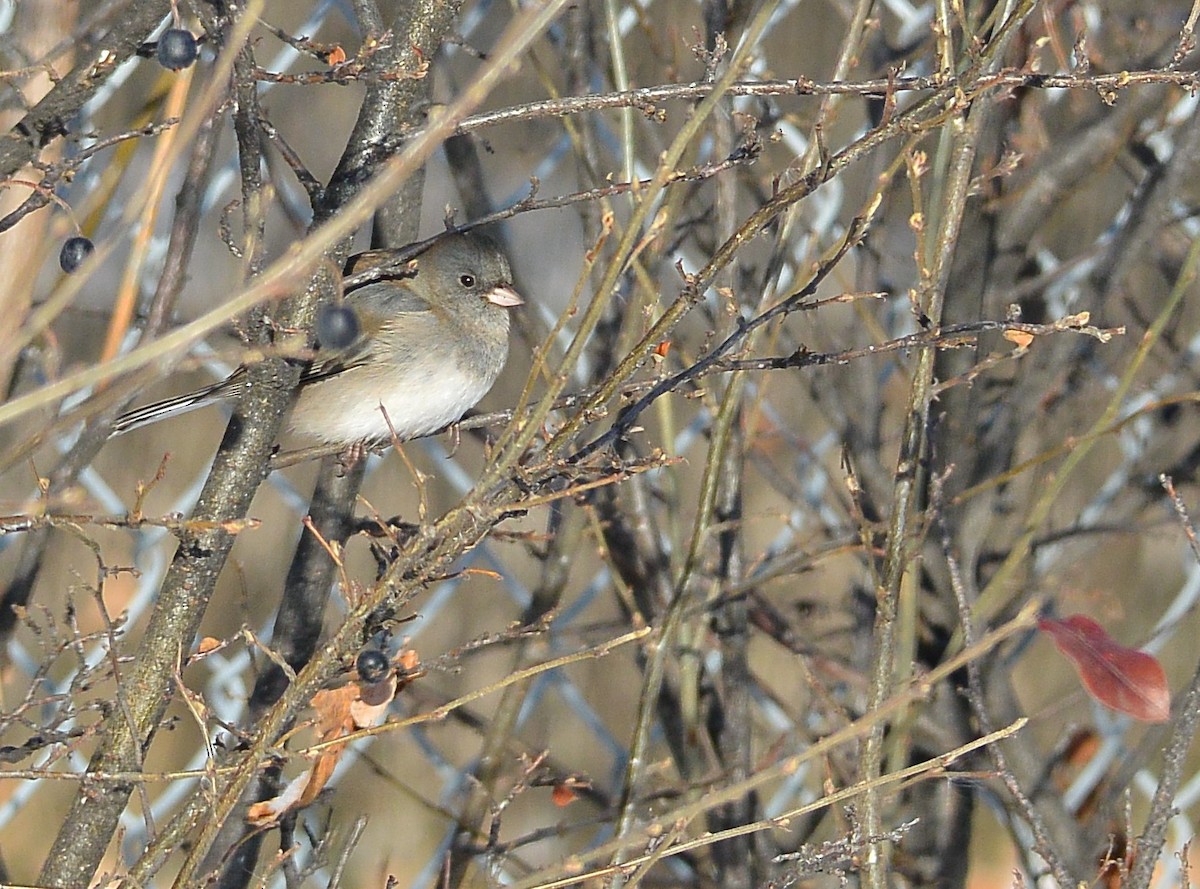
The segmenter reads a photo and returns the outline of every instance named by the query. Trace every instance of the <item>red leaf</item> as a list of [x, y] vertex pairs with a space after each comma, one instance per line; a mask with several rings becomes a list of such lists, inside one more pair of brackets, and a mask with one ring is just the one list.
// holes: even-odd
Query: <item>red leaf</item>
[[1120, 645], [1111, 638], [1100, 624], [1083, 615], [1072, 615], [1063, 619], [1040, 619], [1038, 625], [1039, 629], [1050, 635], [1060, 651], [1073, 662], [1086, 689], [1096, 700], [1113, 709], [1145, 722], [1166, 722], [1170, 717], [1170, 692], [1162, 666], [1155, 657], [1142, 651]]
[[559, 807], [565, 807], [579, 797], [574, 789], [565, 782], [561, 782], [554, 785], [552, 791], [552, 800], [555, 805]]

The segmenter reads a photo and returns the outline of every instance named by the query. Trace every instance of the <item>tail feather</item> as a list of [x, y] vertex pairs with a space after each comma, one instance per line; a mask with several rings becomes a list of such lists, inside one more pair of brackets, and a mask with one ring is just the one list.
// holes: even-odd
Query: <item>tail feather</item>
[[167, 417], [180, 415], [224, 400], [240, 392], [240, 383], [236, 381], [240, 371], [229, 378], [192, 392], [148, 404], [128, 411], [119, 416], [113, 424], [112, 436], [119, 435], [134, 429], [150, 424]]

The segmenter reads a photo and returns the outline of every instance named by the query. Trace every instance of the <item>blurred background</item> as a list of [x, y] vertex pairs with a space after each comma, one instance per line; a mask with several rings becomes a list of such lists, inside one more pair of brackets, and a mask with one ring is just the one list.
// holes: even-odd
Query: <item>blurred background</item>
[[[672, 886], [880, 885], [864, 858], [882, 848], [887, 886], [919, 886], [1182, 885], [1200, 788], [1197, 758], [1163, 759], [1187, 728], [1179, 698], [1196, 671], [1198, 560], [1160, 474], [1196, 509], [1196, 166], [1200, 144], [1187, 4], [1031, 0], [1015, 4], [776, 0], [579, 0], [525, 40], [517, 62], [394, 202], [326, 264], [386, 239], [410, 240], [536, 199], [577, 196], [557, 207], [522, 209], [497, 222], [524, 298], [504, 376], [479, 407], [484, 414], [569, 393], [598, 393], [585, 415], [575, 403], [540, 412], [520, 463], [498, 447], [526, 427], [506, 416], [369, 456], [352, 515], [397, 518], [429, 530], [447, 561], [404, 569], [412, 546], [354, 532], [315, 623], [332, 640], [364, 596], [394, 596], [386, 631], [369, 620], [356, 645], [415, 652], [427, 670], [396, 694], [388, 718], [415, 717], [542, 662], [595, 648], [593, 655], [480, 696], [443, 717], [354, 742], [319, 799], [247, 843], [236, 814], [204, 862], [219, 885], [563, 885], [580, 880]], [[453, 106], [537, 6], [466, 0], [425, 45], [398, 26], [437, 18], [420, 3], [265, 2], [242, 44], [227, 43], [243, 11], [221, 3], [0, 1], [0, 164], [0, 369], [1, 513], [0, 882], [40, 885], [91, 785], [77, 780], [138, 687], [126, 687], [171, 562], [220, 446], [232, 406], [214, 406], [105, 440], [113, 412], [218, 381], [255, 355], [263, 315], [230, 310], [219, 330], [116, 374], [113, 363], [244, 293], [257, 272], [306, 244], [332, 205], [315, 210], [304, 177], [328, 184], [389, 81], [412, 86], [380, 159]], [[91, 883], [188, 881], [189, 834], [149, 864], [175, 817], [217, 799], [204, 768], [235, 765], [265, 711], [247, 703], [282, 643], [275, 627], [322, 464], [310, 459], [267, 476], [203, 605], [199, 636], [216, 650], [179, 671], [115, 829], [88, 870]], [[976, 640], [1037, 599], [1048, 614], [1087, 614], [1120, 643], [1156, 653], [1177, 696], [1174, 721], [1148, 726], [1096, 703], [1054, 645], [1026, 623], [976, 656], [978, 694], [958, 668], [925, 695], [870, 714], [962, 650], [964, 599]], [[1001, 744], [1003, 762], [980, 750], [864, 797], [821, 798], [953, 750], [1024, 715], [1029, 724]], [[1175, 810], [1157, 869], [1143, 877], [1132, 852], [1166, 778]], [[261, 215], [245, 205], [246, 142], [232, 116], [257, 96]], [[154, 56], [165, 27], [202, 34], [196, 64], [169, 71]], [[117, 33], [133, 48], [119, 64], [100, 64], [75, 100], [75, 72]], [[348, 681], [357, 647], [340, 642], [313, 655], [333, 683]], [[94, 261], [66, 275], [59, 250], [74, 235], [95, 244]], [[278, 759], [285, 782], [308, 767], [301, 733]], [[464, 506], [483, 517], [478, 535], [446, 535]], [[27, 124], [49, 96], [58, 122], [31, 137]], [[262, 312], [273, 316], [304, 284], [274, 293]], [[652, 634], [608, 650], [607, 643], [643, 626]], [[603, 867], [638, 860], [622, 878]], [[847, 743], [813, 747], [843, 729]]]

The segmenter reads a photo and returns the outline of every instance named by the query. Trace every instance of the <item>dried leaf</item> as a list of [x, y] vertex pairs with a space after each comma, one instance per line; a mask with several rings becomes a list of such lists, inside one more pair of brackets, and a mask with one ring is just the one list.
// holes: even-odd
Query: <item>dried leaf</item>
[[198, 657], [208, 654], [215, 650], [219, 649], [223, 644], [220, 640], [213, 637], [205, 637], [200, 640], [197, 648], [196, 655]]
[[1007, 329], [1003, 334], [1004, 338], [1013, 343], [1019, 348], [1028, 348], [1032, 343], [1034, 339], [1033, 335], [1025, 331], [1013, 329]]
[[331, 66], [336, 66], [345, 62], [347, 57], [343, 48], [339, 45], [335, 45], [328, 55], [327, 63]]
[[558, 807], [565, 807], [578, 798], [578, 795], [573, 788], [566, 782], [559, 782], [554, 785], [551, 795], [552, 802]]
[[267, 827], [273, 825], [303, 797], [310, 782], [310, 772], [305, 771], [293, 779], [281, 793], [274, 798], [251, 805], [247, 811], [246, 822], [254, 827]]
[[[343, 686], [319, 691], [313, 697], [311, 704], [316, 713], [319, 737], [322, 742], [333, 741], [358, 729], [382, 723], [398, 685], [397, 677], [393, 673], [387, 680], [374, 683], [351, 682]], [[333, 774], [339, 760], [346, 748], [343, 743], [326, 748], [309, 769], [296, 778], [276, 797], [256, 804], [249, 809], [246, 818], [248, 823], [258, 828], [273, 825], [288, 811], [303, 808], [315, 801]]]
[[321, 741], [329, 741], [346, 734], [354, 730], [354, 722], [350, 710], [353, 703], [359, 696], [359, 688], [357, 683], [351, 683], [346, 685], [318, 691], [313, 697], [311, 705], [316, 713], [319, 736]]
[[1062, 619], [1040, 619], [1039, 629], [1051, 636], [1057, 647], [1075, 666], [1085, 688], [1096, 700], [1113, 709], [1145, 722], [1166, 722], [1170, 717], [1170, 692], [1162, 666], [1153, 656], [1139, 650], [1120, 645], [1111, 638], [1100, 624], [1083, 615], [1072, 615]]
[[1072, 315], [1070, 315], [1062, 319], [1062, 323], [1071, 327], [1083, 327], [1090, 323], [1090, 311], [1083, 311]]

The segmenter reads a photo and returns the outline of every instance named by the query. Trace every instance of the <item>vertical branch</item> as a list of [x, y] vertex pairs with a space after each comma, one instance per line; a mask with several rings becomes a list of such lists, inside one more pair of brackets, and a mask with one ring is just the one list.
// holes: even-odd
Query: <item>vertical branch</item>
[[[265, 472], [283, 414], [300, 373], [281, 359], [270, 359], [250, 370], [247, 390], [229, 426], [194, 513], [194, 519], [213, 524], [183, 540], [165, 580], [127, 680], [132, 724], [118, 713], [108, 719], [104, 736], [88, 767], [96, 772], [127, 771], [133, 769], [153, 736], [170, 701], [181, 654], [189, 649], [235, 536], [221, 522], [244, 516]], [[51, 848], [39, 879], [45, 885], [78, 885], [89, 880], [110, 841], [132, 788], [129, 784], [109, 784], [98, 790], [81, 789]], [[242, 14], [253, 21], [260, 4], [249, 3]], [[236, 22], [228, 22], [230, 36], [239, 33]], [[243, 52], [243, 46], [229, 45], [225, 52]]]
[[[935, 350], [923, 350], [918, 354], [910, 386], [892, 496], [881, 585], [876, 592], [876, 615], [872, 637], [874, 645], [867, 702], [868, 712], [873, 711], [889, 698], [893, 690], [899, 596], [906, 577], [919, 528], [919, 503], [928, 480], [928, 439]], [[941, 322], [949, 276], [968, 197], [978, 139], [992, 106], [980, 104], [971, 107], [959, 124], [946, 132], [954, 132], [941, 192], [931, 196], [930, 207], [939, 207], [934, 254], [928, 270], [924, 270], [915, 308], [921, 312], [923, 325], [936, 328]], [[889, 851], [882, 841], [872, 841], [865, 852], [864, 867], [865, 884], [872, 889], [886, 889], [890, 881]], [[885, 725], [876, 724], [866, 739], [859, 774], [860, 780], [871, 780], [882, 774]], [[862, 807], [864, 833], [869, 837], [884, 837], [883, 799], [878, 787], [871, 787], [865, 795]], [[989, 48], [990, 64], [998, 64], [1008, 40], [999, 37]], [[1033, 5], [1028, 2], [1006, 22], [1008, 38]]]
[[[750, 627], [748, 602], [745, 596], [726, 596], [712, 613], [712, 629], [720, 646], [721, 664], [719, 711], [715, 743], [728, 782], [741, 782], [751, 776], [753, 764], [751, 693], [754, 681], [749, 662]], [[714, 515], [716, 522], [719, 559], [715, 576], [717, 592], [729, 590], [741, 581], [744, 567], [743, 538], [744, 534], [742, 486], [746, 467], [746, 441], [741, 428], [735, 428], [726, 455]], [[722, 842], [713, 850], [717, 866], [724, 876], [720, 884], [731, 887], [754, 887], [762, 885], [764, 878], [764, 856], [756, 853], [764, 844], [751, 835]], [[725, 804], [710, 817], [711, 830], [716, 831], [752, 823], [757, 816], [757, 794], [749, 793], [737, 801]]]
[[[290, 564], [270, 643], [294, 672], [308, 664], [318, 644], [336, 568], [322, 541], [343, 544], [349, 536], [354, 504], [365, 474], [365, 462], [359, 459], [349, 470], [339, 455], [323, 458], [309, 511], [313, 531], [301, 534]], [[399, 132], [418, 123], [431, 92], [431, 80], [426, 75], [376, 81], [367, 90], [355, 126], [332, 179], [314, 208], [313, 228], [320, 225], [352, 197], [399, 145]], [[450, 29], [460, 3], [419, 3], [407, 6], [389, 26], [396, 39], [372, 61], [381, 67], [417, 72], [424, 60], [434, 57]], [[417, 239], [424, 170], [410, 177], [376, 212], [372, 241], [375, 248], [398, 247]], [[264, 834], [231, 820], [210, 854], [210, 863], [224, 861], [219, 887], [230, 889], [247, 885], [253, 878]], [[271, 663], [255, 682], [247, 714], [247, 726], [255, 726], [283, 692], [287, 680], [281, 668]], [[373, 2], [358, 4], [364, 30], [377, 33], [384, 24]], [[266, 775], [244, 798], [247, 806], [276, 791], [274, 775]], [[334, 252], [336, 261], [344, 260], [349, 245], [345, 239]], [[253, 88], [252, 76], [244, 81]]]
[[[698, 610], [680, 635], [680, 693], [684, 736], [692, 742], [686, 750], [690, 760], [680, 764], [685, 779], [701, 780], [703, 760], [697, 742], [708, 735], [726, 780], [734, 783], [750, 776], [752, 760], [749, 699], [752, 679], [747, 658], [749, 637], [748, 614], [744, 598], [737, 597], [714, 606], [723, 591], [740, 581], [743, 563], [742, 487], [747, 455], [742, 425], [746, 420], [744, 404], [749, 379], [744, 375], [735, 375], [724, 385], [719, 408], [713, 420], [706, 472], [714, 468], [711, 487], [706, 478], [701, 495], [711, 491], [711, 501], [706, 497], [693, 531], [692, 548], [711, 549], [716, 542], [715, 559], [709, 558], [707, 606]], [[763, 873], [752, 836], [744, 836], [719, 843], [712, 851], [720, 885], [736, 889], [749, 889], [762, 883]], [[705, 4], [706, 39], [714, 74], [725, 61], [715, 54], [737, 40], [737, 34], [726, 30], [731, 14], [723, 0], [711, 0]], [[714, 282], [718, 293], [729, 292], [737, 312], [760, 310], [773, 294], [771, 286], [739, 295], [742, 264], [735, 259]], [[725, 242], [737, 229], [737, 180], [731, 175], [716, 180], [715, 242]], [[708, 825], [713, 832], [750, 823], [755, 819], [756, 795], [751, 793], [723, 805], [709, 813]], [[709, 681], [714, 685], [704, 722], [700, 725], [703, 666], [700, 653], [708, 647], [703, 638], [710, 626], [720, 657], [720, 674]], [[721, 113], [713, 119], [714, 157], [726, 157], [732, 152], [736, 136], [733, 99], [726, 99]], [[751, 335], [745, 348], [752, 352], [759, 337]], [[719, 297], [717, 317], [721, 317]]]
[[[923, 350], [918, 354], [910, 386], [904, 431], [895, 476], [881, 586], [876, 592], [876, 613], [873, 634], [874, 646], [867, 703], [868, 712], [875, 711], [891, 696], [895, 669], [896, 623], [901, 586], [907, 573], [919, 517], [917, 501], [927, 477], [924, 463], [934, 356], [933, 350]], [[939, 324], [945, 294], [943, 289], [969, 182], [974, 148], [973, 136], [985, 111], [981, 108], [968, 115], [953, 158], [945, 195], [948, 205], [944, 229], [937, 232], [938, 259], [923, 287], [919, 304], [931, 327]], [[869, 781], [882, 774], [884, 725], [874, 725], [866, 740], [859, 774], [860, 780]], [[890, 871], [883, 842], [873, 841], [867, 849], [864, 867], [867, 885], [874, 889], [886, 889]], [[881, 793], [874, 786], [866, 792], [862, 808], [866, 837], [885, 837]]]

